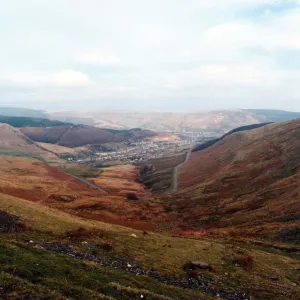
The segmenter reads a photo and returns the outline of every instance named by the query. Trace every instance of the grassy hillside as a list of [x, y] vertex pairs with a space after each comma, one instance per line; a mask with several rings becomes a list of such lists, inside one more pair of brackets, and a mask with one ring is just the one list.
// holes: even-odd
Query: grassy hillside
[[[59, 209], [86, 218], [98, 220], [104, 220], [111, 223], [149, 230], [153, 230], [158, 223], [164, 222], [165, 217], [162, 205], [146, 201], [152, 198], [150, 194], [142, 184], [136, 182], [137, 174], [137, 169], [133, 166], [120, 166], [108, 168], [101, 170], [91, 167], [78, 165], [67, 163], [55, 163], [56, 167], [50, 166], [42, 162], [22, 157], [18, 157], [0, 156], [0, 191], [8, 195], [18, 197], [20, 196], [25, 199]], [[108, 191], [108, 193], [103, 193], [92, 188], [85, 183], [81, 182], [56, 168], [57, 167], [71, 174], [87, 178], [90, 182], [94, 183]], [[129, 201], [126, 195], [130, 193], [134, 193], [139, 199], [139, 201]], [[160, 213], [162, 215], [154, 215]]]
[[22, 156], [37, 157], [42, 158], [46, 160], [53, 160], [57, 159], [57, 156], [50, 152], [40, 147], [21, 133], [18, 129], [6, 124], [0, 124], [0, 153], [7, 154]]
[[205, 149], [213, 145], [222, 140], [226, 137], [234, 133], [239, 132], [250, 130], [262, 127], [267, 125], [271, 123], [262, 123], [260, 124], [253, 124], [240, 127], [234, 129], [230, 131], [221, 137], [216, 139], [211, 140], [199, 145], [195, 146], [192, 151], [193, 152], [197, 152]]
[[192, 153], [188, 162], [181, 168], [179, 177], [181, 192], [176, 196], [179, 200], [174, 207], [182, 219], [182, 226], [189, 228], [202, 229], [215, 229], [240, 230], [245, 233], [265, 235], [270, 237], [271, 232], [276, 239], [276, 234], [281, 231], [295, 232], [295, 240], [300, 218], [300, 191], [299, 187], [300, 171], [300, 158], [299, 154], [300, 140], [300, 119], [292, 121], [272, 124], [256, 129], [232, 134], [210, 147], [198, 152]]
[[64, 125], [62, 126], [58, 126], [46, 128], [44, 127], [25, 127], [20, 130], [31, 139], [38, 142], [55, 143], [62, 146], [67, 147], [80, 147], [85, 145], [94, 144], [99, 144], [113, 142], [120, 142], [127, 141], [130, 139], [136, 140], [149, 137], [155, 136], [155, 133], [145, 130], [138, 129], [124, 130], [120, 130], [104, 129], [95, 127], [78, 125], [74, 126], [68, 126]]
[[[49, 295], [51, 300], [60, 295], [72, 299], [105, 299], [109, 296], [118, 299], [141, 299], [142, 294], [147, 299], [214, 299], [216, 295], [220, 299], [249, 299], [250, 295], [258, 299], [296, 299], [300, 290], [297, 285], [299, 260], [298, 256], [258, 246], [231, 241], [205, 238], [200, 240], [179, 238], [153, 233], [145, 233], [99, 222], [85, 220], [46, 207], [40, 204], [0, 194], [0, 210], [21, 217], [23, 232], [1, 235], [0, 242], [0, 263], [1, 267], [0, 286], [6, 288], [1, 291], [3, 299], [15, 299], [16, 295]], [[194, 259], [202, 260], [213, 266], [213, 271], [200, 271], [197, 278], [188, 280], [182, 268], [185, 263]], [[251, 262], [243, 265], [241, 258], [251, 256]], [[85, 228], [79, 236], [78, 227]], [[70, 232], [78, 233], [70, 238]], [[136, 238], [131, 237], [134, 233]]]

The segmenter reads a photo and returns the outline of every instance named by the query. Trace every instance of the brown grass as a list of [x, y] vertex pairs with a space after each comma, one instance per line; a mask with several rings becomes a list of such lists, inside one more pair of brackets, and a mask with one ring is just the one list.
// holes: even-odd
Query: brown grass
[[182, 228], [198, 230], [203, 229], [208, 230], [229, 229], [232, 235], [237, 234], [243, 229], [248, 236], [259, 234], [262, 238], [275, 232], [297, 225], [300, 219], [300, 158], [299, 154], [300, 140], [295, 134], [300, 127], [300, 119], [292, 121], [278, 124], [273, 124], [257, 129], [233, 134], [227, 137], [222, 141], [200, 152], [192, 153], [190, 159], [180, 170], [180, 191], [169, 203], [180, 219]]
[[[136, 182], [137, 170], [134, 166], [121, 166], [106, 168], [103, 173], [94, 178], [89, 180], [104, 188], [109, 193], [102, 193], [93, 189], [87, 185], [53, 167], [33, 159], [4, 156], [0, 156], [0, 193], [36, 202], [74, 214], [86, 218], [117, 224], [147, 231], [153, 231], [157, 223], [165, 220], [165, 214], [158, 214], [164, 210], [161, 204], [153, 202], [151, 194], [145, 188], [142, 184]], [[127, 195], [132, 193], [140, 199], [136, 201], [128, 201]]]

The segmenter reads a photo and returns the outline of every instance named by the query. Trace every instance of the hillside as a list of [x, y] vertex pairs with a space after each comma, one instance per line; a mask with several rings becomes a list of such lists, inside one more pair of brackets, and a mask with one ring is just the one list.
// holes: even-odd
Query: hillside
[[121, 130], [103, 129], [95, 127], [89, 126], [75, 125], [77, 126], [70, 126], [40, 127], [25, 127], [21, 128], [22, 133], [31, 139], [37, 142], [52, 143], [67, 147], [80, 147], [85, 145], [106, 143], [113, 142], [122, 142], [130, 140], [128, 139], [135, 140], [155, 136], [155, 133], [147, 130], [134, 129], [128, 130]]
[[17, 128], [26, 127], [46, 127], [63, 126], [70, 125], [72, 124], [43, 118], [17, 117], [7, 116], [4, 116], [0, 115], [0, 123], [5, 123]]
[[[29, 201], [36, 202], [65, 211], [75, 215], [90, 219], [106, 221], [110, 223], [119, 224], [126, 226], [148, 230], [154, 230], [157, 223], [164, 219], [163, 208], [160, 204], [151, 203], [152, 196], [145, 188], [142, 184], [136, 182], [138, 172], [134, 166], [120, 166], [105, 168], [102, 172], [98, 169], [84, 165], [79, 165], [67, 163], [57, 163], [50, 166], [42, 162], [37, 161], [24, 157], [13, 158], [6, 156], [0, 156], [0, 192], [11, 196], [20, 197]], [[69, 175], [70, 174], [84, 178], [90, 182], [95, 184], [104, 189], [106, 193], [101, 192], [91, 187], [87, 184]], [[140, 201], [130, 201], [126, 198], [128, 194], [135, 194]], [[159, 216], [154, 215], [159, 212]]]
[[262, 127], [267, 125], [271, 123], [258, 123], [260, 124], [256, 124], [248, 125], [236, 128], [230, 131], [224, 135], [219, 138], [211, 140], [208, 141], [202, 144], [195, 146], [192, 150], [192, 152], [195, 152], [203, 150], [213, 145], [222, 140], [226, 137], [236, 132], [240, 132], [254, 129]]
[[300, 157], [299, 153], [300, 141], [300, 118], [289, 122], [270, 124], [260, 128], [231, 134], [215, 144], [199, 152], [192, 153], [188, 161], [180, 170], [179, 182], [180, 192], [176, 197], [178, 201], [175, 206], [182, 219], [182, 226], [195, 229], [216, 228], [239, 228], [249, 232], [263, 234], [269, 231], [274, 233], [285, 230], [290, 233], [294, 232], [296, 240], [297, 227], [300, 223], [300, 185]]
[[[152, 211], [163, 219], [164, 212], [158, 210], [150, 200], [130, 201], [123, 199], [118, 202], [112, 197], [104, 206], [104, 197], [111, 197], [90, 189], [85, 185], [73, 178], [36, 160], [2, 156], [0, 172], [0, 273], [1, 299], [89, 299], [128, 299], [176, 300], [211, 299], [244, 300], [251, 298], [269, 300], [298, 299], [299, 287], [299, 259], [297, 255], [248, 242], [212, 237], [203, 237], [199, 239], [179, 238], [171, 235], [138, 230], [110, 224], [101, 222], [103, 215], [99, 214], [97, 219], [90, 218], [87, 214], [88, 210], [106, 213], [113, 209], [134, 225], [129, 216], [134, 212], [138, 217], [141, 211], [146, 215]], [[129, 189], [138, 191], [140, 188], [132, 180], [135, 171], [129, 166], [116, 169], [110, 169], [97, 179], [110, 193], [121, 193]], [[159, 223], [153, 217], [147, 222]], [[288, 249], [288, 245], [281, 244], [281, 247]], [[87, 200], [94, 196], [93, 203]], [[139, 211], [135, 208], [145, 206]]]
[[16, 155], [27, 156], [31, 156], [41, 158], [48, 160], [57, 159], [56, 155], [50, 152], [49, 152], [35, 144], [34, 142], [25, 136], [17, 129], [7, 124], [0, 124], [0, 154]]

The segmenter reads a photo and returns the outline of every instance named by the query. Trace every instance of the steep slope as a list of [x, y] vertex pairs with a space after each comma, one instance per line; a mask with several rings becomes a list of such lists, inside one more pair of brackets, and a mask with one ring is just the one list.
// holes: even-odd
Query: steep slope
[[212, 146], [201, 151], [192, 153], [188, 162], [180, 169], [179, 186], [181, 190], [177, 196], [176, 208], [182, 218], [182, 225], [192, 228], [207, 228], [242, 227], [251, 230], [257, 227], [279, 230], [283, 228], [292, 228], [300, 224], [300, 118], [289, 122], [271, 124], [257, 129], [231, 134]]
[[25, 136], [17, 129], [7, 124], [0, 123], [0, 153], [13, 154], [25, 154], [31, 156], [41, 157], [48, 160], [57, 159], [56, 155], [50, 152], [49, 152], [35, 144], [34, 142]]
[[251, 130], [253, 129], [262, 127], [267, 125], [271, 123], [258, 123], [260, 124], [256, 124], [248, 125], [236, 128], [230, 131], [224, 135], [219, 138], [218, 138], [211, 140], [208, 141], [202, 144], [195, 146], [192, 150], [192, 152], [197, 152], [205, 149], [213, 145], [222, 140], [229, 135], [230, 135], [236, 132], [239, 132]]

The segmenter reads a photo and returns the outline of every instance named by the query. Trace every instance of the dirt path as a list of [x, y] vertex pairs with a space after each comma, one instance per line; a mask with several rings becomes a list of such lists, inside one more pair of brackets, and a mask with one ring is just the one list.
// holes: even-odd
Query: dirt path
[[86, 180], [82, 178], [71, 174], [60, 169], [59, 169], [61, 172], [70, 176], [86, 184], [92, 188], [99, 191], [103, 193], [108, 193], [108, 192], [99, 186]]
[[191, 150], [187, 152], [186, 156], [185, 161], [180, 164], [174, 168], [173, 175], [173, 192], [177, 192], [178, 190], [178, 175], [180, 167], [184, 164], [189, 160], [191, 154]]
[[69, 132], [74, 126], [73, 124], [72, 126], [70, 126], [60, 138], [57, 142], [56, 145], [60, 145], [59, 144], [63, 139]]

